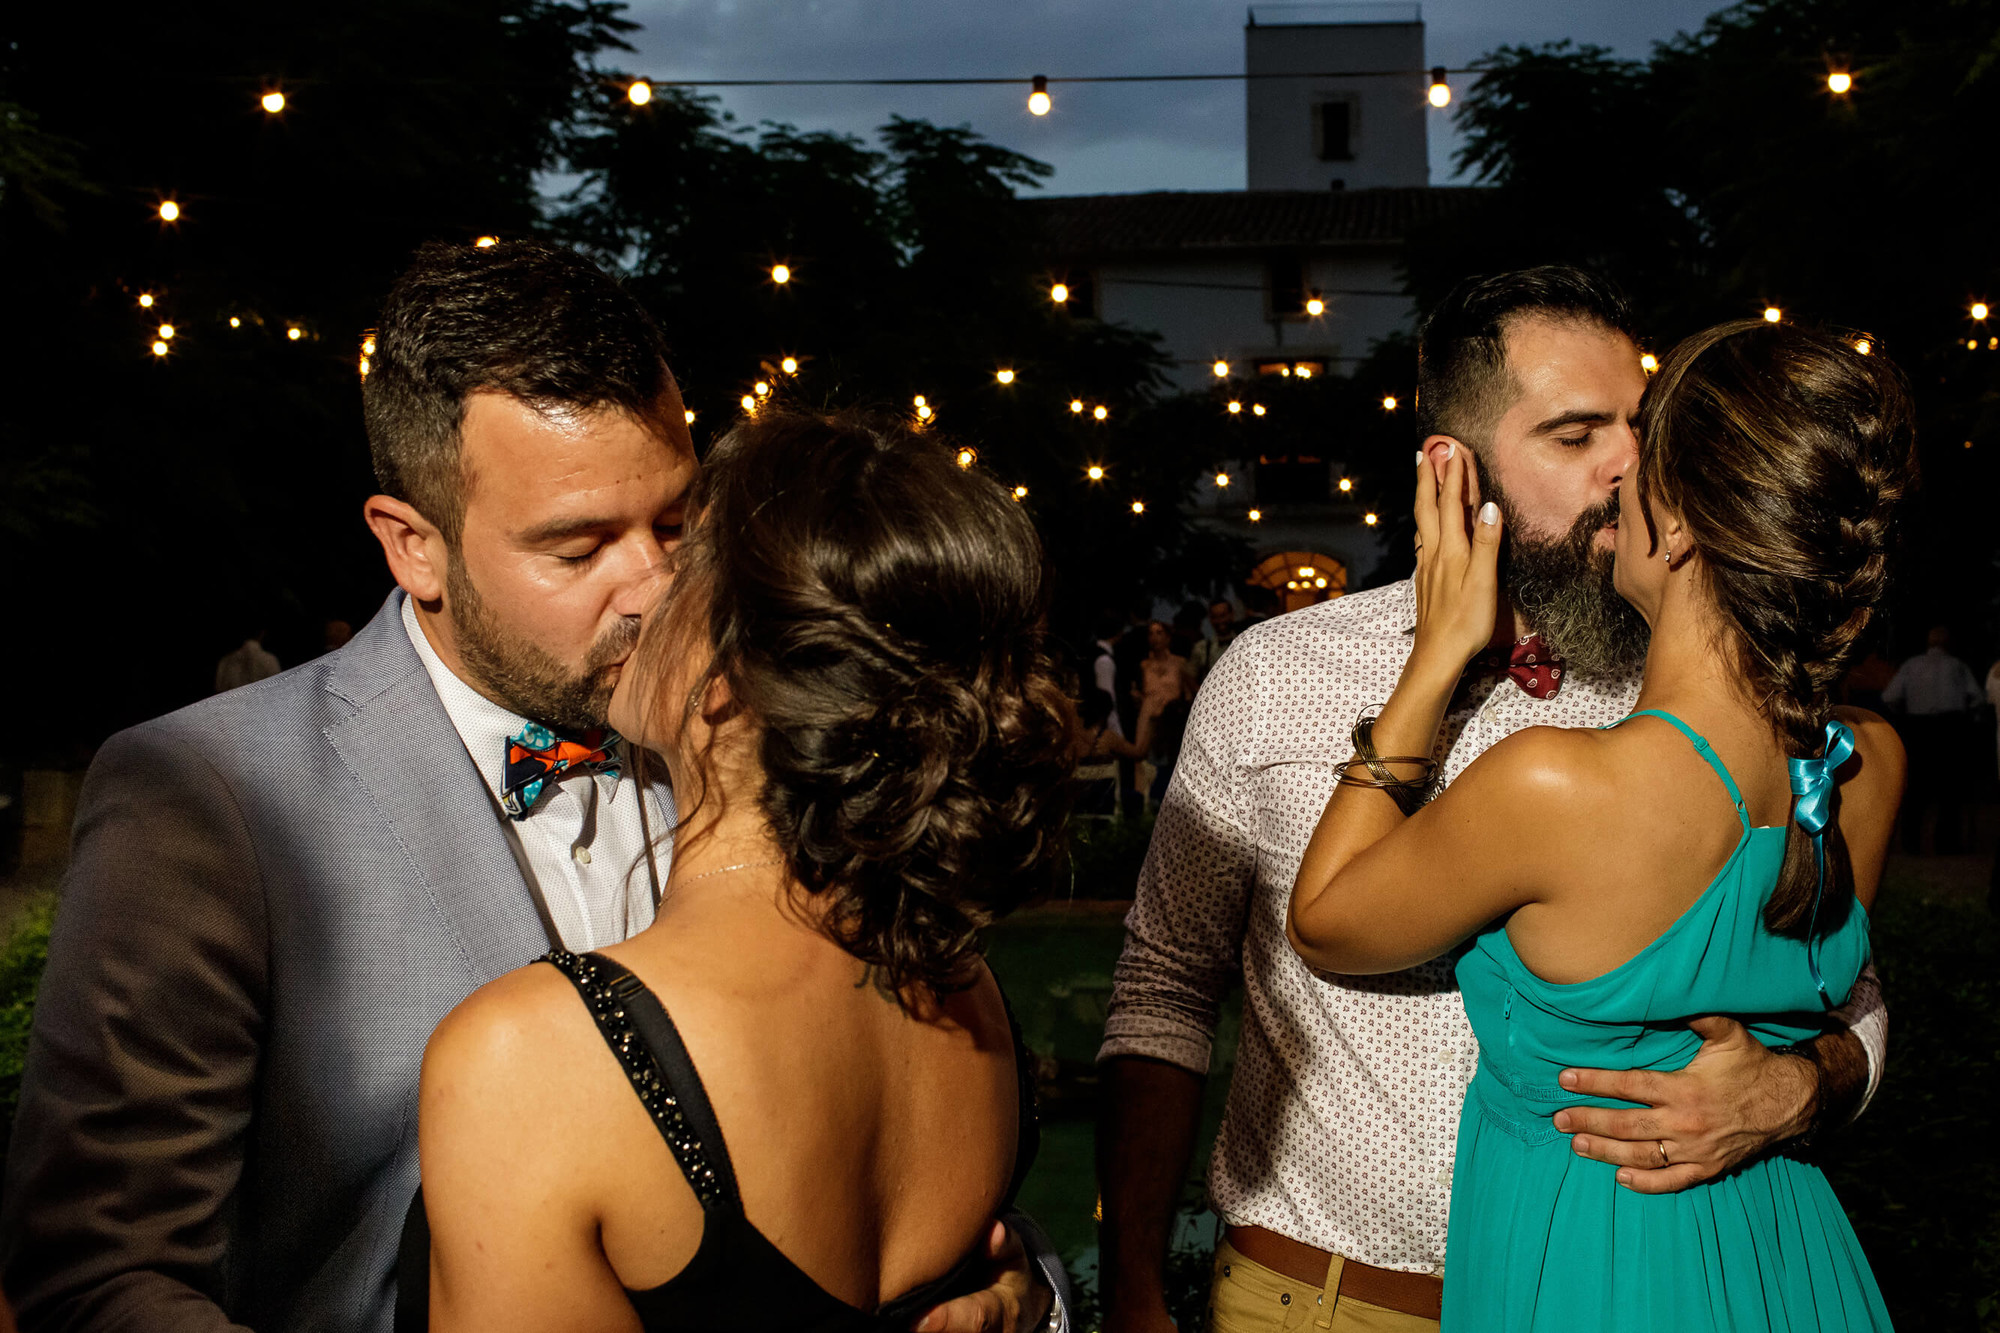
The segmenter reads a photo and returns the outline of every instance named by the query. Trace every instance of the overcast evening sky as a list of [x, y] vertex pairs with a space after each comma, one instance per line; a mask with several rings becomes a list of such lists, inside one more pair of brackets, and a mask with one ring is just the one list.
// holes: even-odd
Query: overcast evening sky
[[[972, 127], [987, 138], [1050, 163], [1057, 169], [1045, 191], [1064, 194], [1244, 188], [1243, 84], [1057, 85], [1055, 112], [1038, 120], [1024, 109], [1029, 75], [1239, 72], [1247, 5], [1226, 0], [632, 0], [627, 17], [644, 25], [617, 63], [659, 79], [966, 76], [1021, 75], [1024, 85], [968, 88], [798, 88], [721, 90], [722, 104], [744, 121], [776, 120], [867, 137], [893, 113]], [[1655, 42], [1696, 27], [1721, 4], [1705, 0], [1427, 0], [1421, 6], [1430, 65], [1464, 66], [1497, 46], [1569, 39], [1643, 58]], [[1454, 141], [1446, 113], [1431, 113], [1430, 162], [1433, 183], [1450, 183]]]

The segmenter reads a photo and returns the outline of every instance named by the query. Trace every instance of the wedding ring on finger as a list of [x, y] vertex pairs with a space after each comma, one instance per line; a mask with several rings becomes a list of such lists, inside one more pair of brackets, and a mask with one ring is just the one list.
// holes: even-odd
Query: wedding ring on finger
[[1656, 1144], [1661, 1158], [1661, 1165], [1663, 1168], [1671, 1165], [1670, 1156], [1663, 1140], [1659, 1140]]

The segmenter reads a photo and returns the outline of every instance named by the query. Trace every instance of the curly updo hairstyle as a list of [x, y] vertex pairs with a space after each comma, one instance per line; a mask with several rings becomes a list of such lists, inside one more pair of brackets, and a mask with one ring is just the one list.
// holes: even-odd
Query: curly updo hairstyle
[[[1788, 757], [1821, 757], [1833, 696], [1889, 583], [1891, 556], [1903, 503], [1917, 482], [1913, 408], [1903, 376], [1885, 356], [1860, 353], [1848, 339], [1795, 325], [1746, 320], [1716, 326], [1679, 343], [1660, 366], [1641, 406], [1638, 496], [1657, 550], [1651, 505], [1656, 500], [1681, 517], [1700, 556], [1708, 594], [1734, 638], [1745, 680]], [[1781, 935], [1806, 936], [1820, 876], [1811, 840], [1792, 822], [1781, 874], [1765, 912], [1766, 927]], [[1822, 932], [1838, 925], [1851, 898], [1854, 878], [1836, 817], [1826, 827], [1827, 899], [1836, 910], [1819, 914]]]
[[988, 476], [957, 466], [951, 450], [924, 435], [870, 418], [766, 412], [714, 443], [691, 496], [690, 523], [661, 617], [669, 625], [704, 621], [713, 658], [684, 701], [690, 718], [718, 680], [761, 730], [762, 809], [797, 882], [825, 903], [824, 929], [899, 998], [912, 985], [942, 994], [969, 984], [985, 928], [1017, 906], [1052, 889], [1066, 862], [1074, 715], [1045, 643], [1046, 592], [1041, 544], [1023, 508]]

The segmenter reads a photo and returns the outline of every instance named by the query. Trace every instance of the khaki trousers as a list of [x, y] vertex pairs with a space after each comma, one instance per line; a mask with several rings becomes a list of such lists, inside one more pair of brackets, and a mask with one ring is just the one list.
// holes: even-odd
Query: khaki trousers
[[1309, 1287], [1241, 1256], [1226, 1240], [1219, 1243], [1214, 1262], [1207, 1328], [1213, 1333], [1303, 1333], [1307, 1330], [1331, 1330], [1335, 1333], [1438, 1333], [1438, 1322], [1337, 1295], [1343, 1259], [1334, 1256], [1323, 1288]]

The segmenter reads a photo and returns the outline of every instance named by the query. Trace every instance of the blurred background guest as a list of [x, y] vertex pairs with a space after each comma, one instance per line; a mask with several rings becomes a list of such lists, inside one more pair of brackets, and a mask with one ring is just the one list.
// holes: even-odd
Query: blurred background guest
[[1964, 782], [1973, 745], [1974, 711], [1986, 700], [1969, 666], [1949, 652], [1950, 631], [1943, 625], [1929, 631], [1927, 652], [1903, 662], [1883, 692], [1883, 702], [1896, 713], [1909, 755], [1909, 784], [1902, 814], [1902, 840], [1905, 853], [1920, 853], [1923, 821], [1927, 810], [1936, 810], [1934, 845], [1938, 855], [1958, 854], [1963, 844]]

